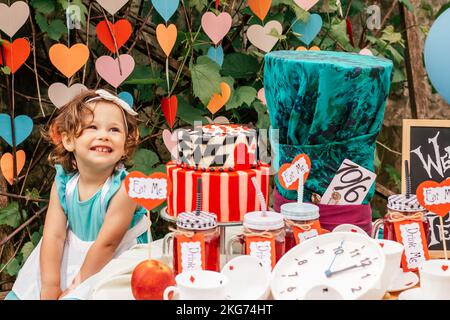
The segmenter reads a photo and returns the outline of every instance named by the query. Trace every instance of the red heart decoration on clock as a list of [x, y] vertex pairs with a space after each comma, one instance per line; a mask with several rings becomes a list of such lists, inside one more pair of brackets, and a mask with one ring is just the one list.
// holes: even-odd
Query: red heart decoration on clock
[[440, 183], [433, 181], [426, 181], [420, 184], [417, 189], [416, 193], [418, 202], [427, 210], [440, 216], [445, 217], [450, 211], [450, 179], [446, 179]]
[[178, 101], [176, 96], [172, 96], [169, 98], [163, 98], [162, 101], [162, 105], [161, 107], [164, 115], [171, 129], [172, 128], [173, 128], [176, 117], [178, 106]]
[[141, 205], [150, 211], [163, 203], [172, 190], [172, 184], [166, 174], [160, 172], [154, 173], [148, 176], [138, 171], [133, 171], [126, 176], [125, 181], [125, 188], [128, 195], [137, 203]]
[[[113, 53], [114, 53], [126, 43], [130, 37], [132, 33], [132, 26], [130, 22], [126, 19], [122, 19], [113, 24], [109, 21], [105, 20], [100, 22], [97, 26], [96, 29], [97, 36], [101, 43]], [[114, 42], [114, 38], [115, 38], [117, 46], [117, 50]], [[112, 33], [114, 37], [113, 39]]]
[[303, 175], [303, 179], [304, 183], [305, 183], [309, 175], [309, 174], [311, 167], [311, 161], [309, 157], [305, 154], [298, 154], [291, 163], [283, 164], [280, 169], [278, 173], [278, 179], [282, 187], [288, 190], [297, 190], [298, 188], [298, 178], [293, 177], [289, 177], [296, 180], [288, 186], [287, 182], [283, 177], [283, 173], [290, 169], [294, 164], [302, 158], [304, 158], [308, 169]]

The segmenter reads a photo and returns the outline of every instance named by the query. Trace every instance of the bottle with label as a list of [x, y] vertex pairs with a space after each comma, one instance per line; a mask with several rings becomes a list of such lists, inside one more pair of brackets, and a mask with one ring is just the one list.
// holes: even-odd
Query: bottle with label
[[427, 210], [420, 205], [415, 195], [408, 196], [401, 194], [388, 197], [387, 214], [383, 218], [383, 238], [389, 240], [398, 241], [395, 230], [395, 224], [409, 221], [412, 222], [416, 221], [423, 224], [424, 231], [427, 242], [429, 242], [430, 228], [429, 222], [426, 216]]
[[235, 236], [229, 240], [227, 247], [227, 258], [234, 254], [233, 245], [238, 242], [242, 247], [241, 252], [242, 254], [254, 256], [260, 258], [262, 263], [271, 268], [273, 268], [278, 260], [285, 254], [285, 226], [283, 217], [280, 213], [273, 212], [256, 211], [245, 214], [243, 222], [244, 232]]
[[286, 252], [298, 244], [303, 241], [321, 234], [321, 228], [319, 218], [320, 216], [319, 211], [319, 207], [313, 204], [303, 203], [285, 203], [280, 208], [281, 214], [283, 215], [285, 220], [286, 246]]
[[220, 272], [220, 229], [217, 222], [217, 217], [214, 213], [202, 212], [185, 212], [180, 214], [177, 218], [177, 229], [165, 236], [163, 244], [163, 256], [167, 256], [169, 251], [170, 242], [173, 242], [173, 270], [177, 274], [188, 271], [197, 270], [207, 270]]

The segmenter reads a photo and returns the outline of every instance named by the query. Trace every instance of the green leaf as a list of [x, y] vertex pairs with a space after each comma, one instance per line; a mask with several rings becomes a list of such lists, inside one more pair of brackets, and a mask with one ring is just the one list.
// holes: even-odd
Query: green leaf
[[336, 23], [332, 24], [331, 28], [330, 33], [333, 38], [338, 41], [338, 43], [344, 47], [347, 51], [352, 51], [353, 48], [350, 43], [350, 40], [347, 33], [346, 21], [344, 20], [343, 20], [338, 23]]
[[186, 100], [179, 97], [179, 102], [177, 116], [184, 121], [192, 125], [196, 122], [200, 121], [205, 124], [206, 120], [204, 116], [206, 112], [203, 110], [196, 108], [186, 101]]
[[47, 34], [50, 39], [57, 41], [59, 41], [61, 37], [67, 33], [67, 28], [64, 21], [59, 19], [58, 19], [51, 21], [51, 22], [48, 26], [47, 30]]
[[36, 11], [40, 12], [44, 14], [48, 14], [54, 11], [55, 11], [55, 1], [51, 0], [32, 0], [31, 3], [31, 4], [36, 10]]
[[401, 33], [395, 32], [394, 28], [392, 25], [388, 25], [382, 32], [382, 37], [379, 39], [386, 41], [391, 44], [400, 43], [398, 44], [403, 44], [404, 41], [402, 37]]
[[6, 75], [10, 75], [11, 73], [11, 69], [7, 66], [1, 68], [2, 72]]
[[11, 276], [16, 276], [18, 273], [21, 267], [19, 260], [21, 258], [17, 257], [10, 262], [6, 268], [6, 272]]
[[47, 32], [48, 27], [48, 23], [46, 17], [39, 13], [36, 13], [35, 18], [36, 21], [38, 25], [42, 32]]
[[150, 128], [144, 124], [140, 124], [139, 127], [139, 134], [140, 138], [144, 138], [150, 134]]
[[234, 91], [232, 96], [226, 105], [226, 109], [228, 110], [242, 106], [243, 104], [247, 104], [249, 107], [252, 104], [256, 97], [257, 93], [256, 89], [252, 87], [247, 86], [243, 86], [238, 88]]
[[206, 8], [208, 4], [208, 0], [189, 0], [188, 4], [187, 6], [191, 8], [196, 8], [199, 12], [203, 12], [205, 8]]
[[31, 240], [34, 246], [36, 246], [39, 242], [42, 237], [42, 232], [36, 231], [31, 235]]
[[197, 64], [190, 64], [191, 78], [192, 78], [193, 90], [194, 95], [199, 98], [201, 102], [205, 105], [207, 105], [214, 94], [221, 92], [220, 86], [221, 78], [219, 71], [220, 71], [220, 66], [215, 62], [206, 56], [200, 56], [197, 60]]
[[0, 225], [6, 225], [10, 226], [14, 228], [18, 227], [20, 224], [20, 215], [19, 211], [18, 204], [17, 202], [10, 202], [7, 207], [0, 209]]
[[124, 83], [127, 84], [151, 85], [159, 85], [165, 82], [164, 81], [161, 76], [161, 72], [157, 69], [153, 69], [147, 65], [137, 65], [133, 72]]
[[405, 5], [410, 12], [413, 12], [414, 11], [414, 7], [413, 6], [409, 0], [399, 0], [399, 2]]
[[149, 174], [155, 165], [160, 162], [158, 155], [154, 152], [150, 150], [144, 149], [139, 149], [134, 156], [133, 161], [133, 166], [129, 171], [129, 172], [134, 171], [139, 171], [145, 174]]
[[253, 104], [254, 107], [258, 114], [258, 121], [256, 125], [258, 128], [267, 129], [270, 127], [270, 121], [267, 106], [263, 105], [259, 100], [256, 100]]
[[33, 250], [35, 246], [34, 245], [30, 240], [29, 242], [25, 243], [22, 248], [20, 252], [21, 254], [22, 252], [22, 265], [25, 262]]
[[33, 190], [26, 189], [25, 194], [25, 196], [32, 198], [39, 198], [40, 196], [39, 191], [35, 188], [31, 189]]
[[236, 79], [244, 78], [248, 78], [256, 75], [259, 69], [259, 63], [257, 58], [246, 54], [240, 53], [232, 53], [225, 56], [224, 62], [222, 68], [222, 74], [225, 76], [230, 76]]

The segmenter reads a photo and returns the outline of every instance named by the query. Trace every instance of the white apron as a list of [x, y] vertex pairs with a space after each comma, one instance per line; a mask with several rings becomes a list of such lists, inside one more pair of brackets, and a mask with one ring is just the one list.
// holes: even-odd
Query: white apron
[[[68, 229], [66, 237], [60, 270], [60, 286], [62, 291], [69, 287], [79, 271], [90, 248], [94, 241], [84, 241], [78, 238], [72, 231]], [[41, 288], [40, 265], [40, 251], [42, 239], [32, 252], [21, 269], [15, 282], [12, 290], [20, 300], [39, 300]], [[136, 238], [145, 233], [148, 227], [148, 219], [145, 215], [135, 226], [128, 230], [115, 252], [114, 258], [116, 257], [137, 243]], [[88, 299], [92, 287], [95, 283], [97, 279], [95, 274], [82, 283], [68, 295], [63, 298], [68, 299]], [[79, 176], [78, 174], [68, 181], [66, 188], [66, 200], [67, 208], [69, 208], [74, 189], [78, 181]], [[103, 214], [105, 214], [104, 202], [104, 198], [111, 185], [112, 180], [110, 176], [103, 186], [100, 201]]]

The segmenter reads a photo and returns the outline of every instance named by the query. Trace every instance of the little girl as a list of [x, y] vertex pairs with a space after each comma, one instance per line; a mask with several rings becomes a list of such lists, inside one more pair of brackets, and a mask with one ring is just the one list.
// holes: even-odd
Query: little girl
[[130, 158], [138, 144], [139, 137], [135, 112], [126, 102], [104, 90], [84, 92], [59, 110], [58, 114], [52, 123], [46, 136], [55, 147], [49, 156], [50, 162], [56, 166], [56, 176], [51, 191], [42, 239], [24, 264], [7, 299], [35, 299], [86, 298], [95, 275], [113, 258], [137, 243], [146, 242], [147, 219], [145, 215], [145, 209], [136, 205], [127, 194], [123, 182], [127, 174], [122, 163]]

